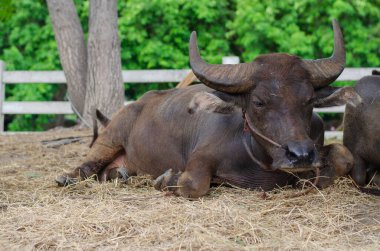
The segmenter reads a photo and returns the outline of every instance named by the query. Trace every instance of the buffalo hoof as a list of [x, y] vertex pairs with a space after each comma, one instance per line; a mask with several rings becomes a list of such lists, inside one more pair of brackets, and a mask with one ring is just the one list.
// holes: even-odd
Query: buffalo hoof
[[179, 176], [183, 173], [182, 172], [178, 172], [176, 175], [172, 169], [170, 169], [166, 171], [166, 172], [155, 179], [153, 184], [156, 190], [167, 191], [174, 191], [178, 189], [177, 184]]
[[380, 174], [376, 174], [373, 178], [372, 183], [375, 185], [380, 187]]
[[129, 177], [128, 170], [124, 167], [119, 167], [114, 169], [113, 169], [107, 174], [105, 180], [111, 180], [118, 179], [122, 181], [127, 181]]
[[122, 167], [121, 167], [117, 169], [118, 177], [119, 178], [125, 180], [125, 181], [128, 180], [129, 176], [128, 171], [126, 168]]
[[368, 183], [373, 185], [380, 186], [380, 171], [374, 170], [373, 169], [368, 172]]
[[55, 180], [58, 185], [59, 186], [61, 187], [71, 185], [78, 183], [78, 178], [74, 178], [64, 175], [60, 176], [57, 176]]

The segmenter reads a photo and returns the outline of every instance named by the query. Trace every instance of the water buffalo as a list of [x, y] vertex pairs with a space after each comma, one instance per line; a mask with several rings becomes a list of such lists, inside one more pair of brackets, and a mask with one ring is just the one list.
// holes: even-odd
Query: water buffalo
[[380, 112], [380, 76], [378, 71], [373, 71], [373, 75], [364, 77], [357, 82], [355, 89], [362, 99], [362, 103], [355, 107], [351, 105], [347, 104], [344, 119], [344, 136], [343, 140], [344, 144], [352, 153], [354, 157], [354, 166], [351, 172], [351, 176], [358, 185], [362, 186], [371, 182], [380, 186]]
[[[171, 187], [174, 193], [186, 197], [200, 197], [208, 192], [211, 181], [227, 182], [240, 187], [249, 188], [260, 188], [267, 190], [294, 182], [294, 175], [289, 173], [307, 171], [321, 167], [321, 154], [324, 138], [323, 123], [319, 116], [313, 113], [313, 107], [323, 107], [351, 102], [355, 105], [356, 97], [352, 88], [333, 88], [328, 86], [343, 72], [345, 64], [345, 53], [343, 37], [338, 23], [334, 19], [334, 52], [330, 58], [314, 60], [305, 60], [293, 55], [277, 53], [258, 56], [253, 62], [234, 65], [211, 65], [202, 60], [198, 50], [196, 32], [191, 33], [189, 49], [190, 64], [195, 76], [204, 84], [178, 89], [148, 92], [135, 102], [119, 110], [93, 144], [83, 164], [70, 173], [59, 176], [56, 180], [59, 185], [64, 185], [95, 175], [102, 175], [109, 164], [123, 155], [128, 175], [149, 174], [156, 178], [156, 188]], [[344, 146], [333, 145], [334, 152], [342, 155], [339, 161], [340, 168], [345, 174], [350, 168], [350, 159], [346, 159]], [[325, 173], [341, 173], [333, 167], [334, 171]]]

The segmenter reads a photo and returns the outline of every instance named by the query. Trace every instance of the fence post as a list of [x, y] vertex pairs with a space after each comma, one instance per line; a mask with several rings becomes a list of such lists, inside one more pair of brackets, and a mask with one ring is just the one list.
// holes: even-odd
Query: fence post
[[3, 133], [4, 131], [4, 122], [3, 105], [5, 97], [5, 84], [3, 81], [3, 74], [5, 70], [5, 64], [4, 62], [0, 60], [0, 133]]
[[239, 57], [235, 56], [225, 56], [227, 57], [223, 57], [222, 60], [222, 64], [239, 64], [240, 62], [240, 61]]

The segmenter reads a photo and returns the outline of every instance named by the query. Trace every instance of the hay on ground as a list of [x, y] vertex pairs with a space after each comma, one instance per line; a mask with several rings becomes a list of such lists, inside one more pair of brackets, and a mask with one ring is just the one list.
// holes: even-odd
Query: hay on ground
[[162, 250], [183, 249], [206, 250], [301, 249], [324, 250], [328, 249], [337, 250], [357, 249], [380, 250], [380, 198], [359, 193], [353, 186], [349, 179], [340, 179], [332, 187], [297, 198], [285, 199], [285, 195], [294, 193], [293, 188], [268, 193], [269, 200], [263, 199], [263, 192], [224, 187], [213, 187], [208, 195], [198, 200], [192, 200], [171, 196], [153, 189], [149, 177], [133, 177], [126, 185], [117, 181], [100, 184], [93, 181], [85, 181], [75, 186], [63, 188], [58, 188], [54, 182], [55, 176], [80, 164], [87, 151], [91, 137], [83, 137], [82, 140], [58, 147], [46, 147], [41, 141], [67, 136], [82, 136], [91, 135], [90, 131], [63, 130], [56, 132], [7, 136], [0, 136], [0, 249], [95, 249]]

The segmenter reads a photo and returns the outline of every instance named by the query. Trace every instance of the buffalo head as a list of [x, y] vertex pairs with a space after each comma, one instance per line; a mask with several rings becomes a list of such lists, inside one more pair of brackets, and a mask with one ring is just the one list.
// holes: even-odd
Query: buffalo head
[[334, 35], [334, 51], [332, 57], [314, 60], [305, 60], [293, 55], [279, 53], [260, 55], [253, 62], [234, 65], [212, 65], [205, 62], [201, 57], [198, 50], [196, 32], [191, 33], [189, 51], [190, 63], [192, 70], [199, 80], [216, 91], [209, 93], [199, 93], [193, 99], [189, 107], [190, 111], [201, 109], [208, 111], [223, 113], [228, 113], [234, 110], [236, 106], [241, 108], [245, 113], [246, 122], [250, 128], [251, 134], [264, 149], [272, 160], [270, 166], [272, 170], [280, 169], [299, 170], [305, 167], [320, 166], [320, 158], [314, 142], [310, 137], [311, 123], [313, 107], [322, 107], [342, 104], [355, 97], [352, 88], [334, 88], [329, 86], [341, 73], [345, 66], [345, 51], [343, 37], [338, 23], [334, 19], [333, 23]]

